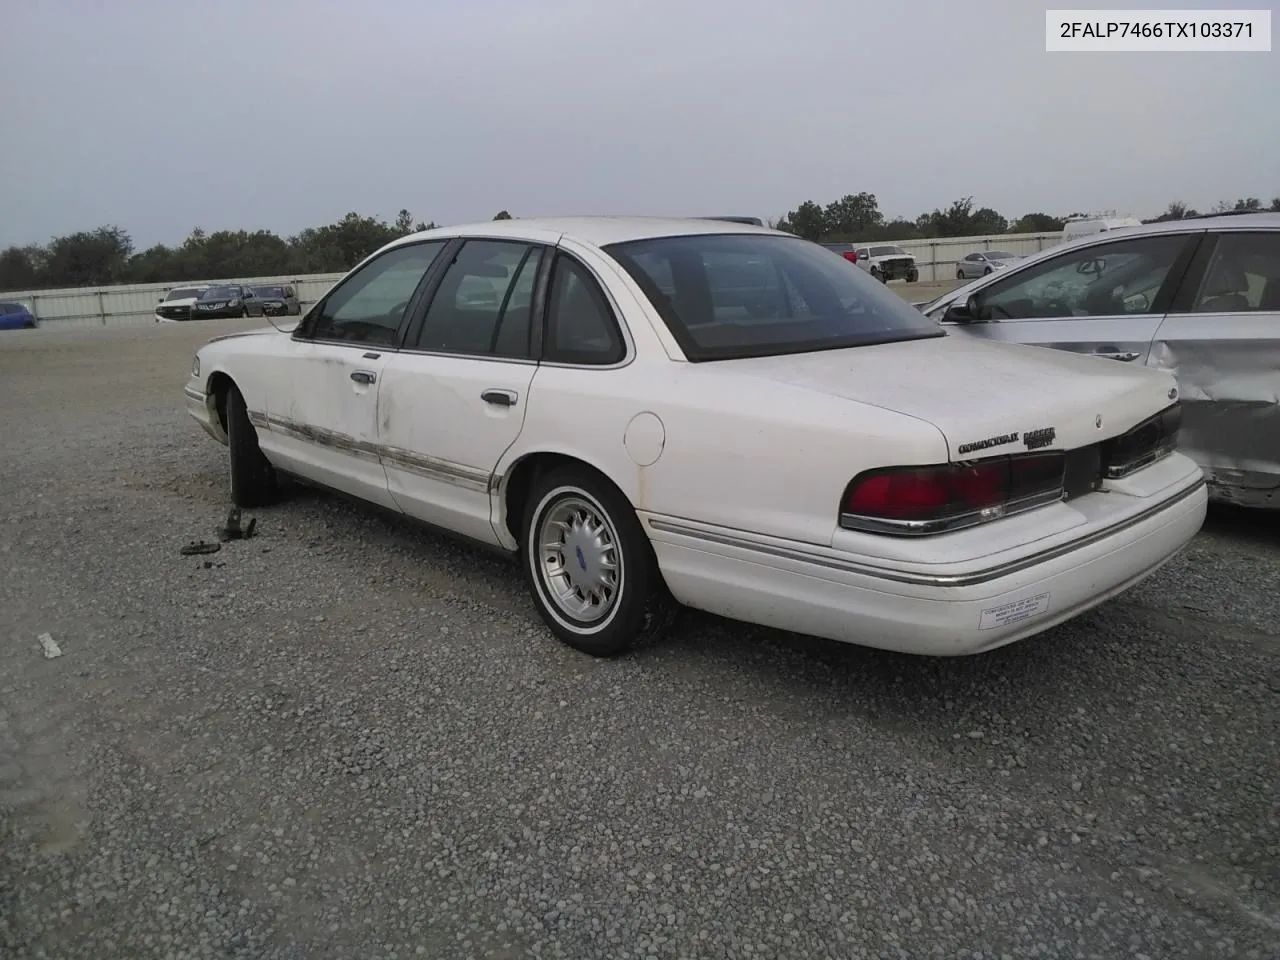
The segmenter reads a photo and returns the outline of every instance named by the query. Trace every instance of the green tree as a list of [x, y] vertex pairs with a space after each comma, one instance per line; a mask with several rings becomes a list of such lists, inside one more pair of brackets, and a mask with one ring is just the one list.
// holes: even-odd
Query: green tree
[[0, 290], [22, 290], [40, 288], [43, 284], [44, 250], [39, 247], [21, 247], [13, 246], [0, 253]]
[[1064, 227], [1064, 218], [1055, 217], [1041, 212], [1023, 214], [1012, 226], [1012, 233], [1044, 233], [1061, 231]]
[[509, 220], [513, 218], [507, 210], [503, 209], [493, 217], [493, 221]]
[[858, 194], [849, 194], [829, 204], [823, 212], [825, 237], [841, 240], [854, 240], [863, 239], [883, 226], [884, 218], [878, 207], [878, 203], [874, 194], [863, 192]]
[[826, 232], [826, 219], [824, 210], [812, 201], [805, 201], [795, 210], [790, 212], [784, 217], [782, 222], [786, 224], [786, 230], [808, 240], [817, 241], [822, 239]]
[[133, 250], [132, 240], [126, 231], [116, 226], [103, 226], [91, 231], [80, 232], [53, 239], [47, 247], [47, 278], [51, 285], [72, 287], [121, 282], [127, 280], [127, 264]]
[[399, 212], [394, 222], [394, 229], [403, 236], [413, 232], [413, 217], [407, 209], [402, 208]]
[[1005, 234], [1008, 230], [1008, 221], [995, 210], [988, 207], [973, 209], [973, 197], [967, 197], [956, 201], [945, 211], [938, 209], [921, 216], [917, 224], [926, 237], [953, 237]]

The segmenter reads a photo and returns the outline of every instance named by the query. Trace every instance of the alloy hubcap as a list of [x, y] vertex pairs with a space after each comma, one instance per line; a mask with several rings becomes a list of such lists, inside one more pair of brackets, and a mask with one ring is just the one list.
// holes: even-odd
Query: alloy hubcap
[[580, 497], [567, 497], [547, 510], [538, 530], [539, 572], [548, 596], [564, 614], [578, 621], [595, 622], [607, 616], [616, 602], [621, 582], [621, 565], [616, 534], [607, 517], [592, 504]]

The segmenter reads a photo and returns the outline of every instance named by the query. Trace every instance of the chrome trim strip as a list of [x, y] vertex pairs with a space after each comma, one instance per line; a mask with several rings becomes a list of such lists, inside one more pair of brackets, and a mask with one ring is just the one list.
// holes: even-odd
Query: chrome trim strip
[[255, 426], [290, 436], [297, 439], [330, 447], [362, 459], [477, 492], [490, 493], [496, 489], [501, 477], [483, 470], [398, 448], [359, 441], [347, 435], [314, 427], [284, 418], [271, 416], [251, 410], [248, 417]]
[[207, 400], [207, 394], [195, 388], [188, 386], [184, 386], [184, 393], [186, 397], [194, 401], [205, 403]]
[[428, 478], [484, 493], [489, 492], [490, 476], [487, 472], [437, 458], [417, 454], [401, 448], [381, 447], [379, 453], [383, 465], [398, 468]]
[[1105, 471], [1106, 479], [1120, 479], [1130, 475], [1173, 454], [1176, 449], [1176, 442], [1147, 452], [1136, 459], [1123, 464], [1108, 466]]
[[360, 459], [378, 462], [379, 458], [376, 446], [340, 433], [285, 419], [268, 415], [266, 419], [269, 429], [306, 441], [313, 442], [339, 450]]
[[1058, 488], [992, 507], [944, 518], [929, 520], [896, 520], [841, 512], [840, 523], [843, 528], [861, 532], [910, 537], [924, 536], [964, 529], [1062, 501], [1066, 491], [1060, 485]]
[[713, 532], [662, 519], [648, 520], [648, 525], [653, 529], [779, 558], [801, 562], [842, 572], [859, 574], [893, 582], [940, 588], [973, 586], [999, 579], [1084, 548], [1141, 523], [1191, 496], [1205, 486], [1204, 476], [1200, 476], [1193, 483], [1162, 501], [1146, 508], [1136, 514], [1080, 538], [978, 571], [964, 574], [930, 574], [895, 570], [867, 563], [814, 553], [808, 545], [797, 544], [793, 547], [761, 543], [733, 533]]

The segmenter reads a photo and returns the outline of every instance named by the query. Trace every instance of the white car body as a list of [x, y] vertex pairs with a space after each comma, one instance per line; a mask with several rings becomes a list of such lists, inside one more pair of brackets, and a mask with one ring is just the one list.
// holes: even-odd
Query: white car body
[[[174, 291], [193, 289], [199, 291], [196, 296], [171, 298], [167, 297], [156, 306], [153, 318], [156, 322], [162, 322], [166, 323], [179, 322], [184, 319], [189, 319], [191, 311], [203, 292], [209, 289], [210, 285], [206, 284], [197, 284], [193, 285], [184, 285], [174, 288]], [[163, 311], [171, 311], [177, 307], [186, 313], [185, 317], [163, 315]]]
[[1131, 217], [1099, 217], [1097, 218], [1081, 218], [1069, 220], [1064, 224], [1062, 242], [1067, 243], [1080, 238], [1121, 228], [1142, 225], [1142, 220]]
[[[619, 493], [674, 600], [715, 614], [840, 641], [920, 654], [953, 655], [981, 652], [1040, 632], [1125, 590], [1174, 556], [1200, 528], [1205, 514], [1204, 481], [1197, 466], [1175, 452], [1071, 500], [1056, 498], [1028, 511], [935, 535], [901, 536], [845, 528], [840, 514], [854, 475], [894, 465], [949, 465], [975, 457], [1028, 452], [1020, 432], [1052, 427], [1048, 450], [1074, 450], [1117, 436], [1170, 406], [1175, 393], [1169, 376], [1045, 350], [925, 333], [926, 339], [696, 363], [633, 274], [602, 247], [652, 238], [745, 236], [798, 245], [807, 242], [761, 227], [693, 220], [583, 218], [504, 221], [434, 230], [393, 242], [348, 275], [405, 245], [437, 238], [537, 243], [595, 279], [626, 345], [620, 359], [603, 366], [305, 340], [309, 320], [343, 289], [338, 283], [291, 334], [269, 329], [215, 339], [199, 350], [185, 391], [190, 414], [213, 438], [227, 444], [229, 387], [238, 389], [261, 454], [275, 468], [515, 554], [536, 569], [535, 527], [522, 528], [534, 465], [565, 464]], [[866, 304], [928, 323], [884, 288], [848, 271]], [[431, 266], [416, 297], [432, 296], [453, 266]], [[576, 628], [548, 610], [534, 589], [538, 610], [562, 639]], [[426, 299], [404, 311], [422, 318]]]

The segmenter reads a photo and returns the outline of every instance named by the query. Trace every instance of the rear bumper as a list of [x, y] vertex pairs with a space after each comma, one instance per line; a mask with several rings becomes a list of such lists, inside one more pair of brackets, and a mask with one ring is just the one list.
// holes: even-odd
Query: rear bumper
[[946, 571], [873, 565], [800, 544], [658, 517], [644, 517], [664, 577], [675, 598], [690, 606], [736, 619], [820, 637], [913, 654], [951, 656], [979, 653], [1031, 636], [1095, 607], [1145, 578], [1178, 553], [1199, 531], [1206, 513], [1207, 494], [1202, 475], [1195, 475], [1139, 505], [1126, 517], [1049, 548], [1029, 549], [1018, 557], [946, 566]]

